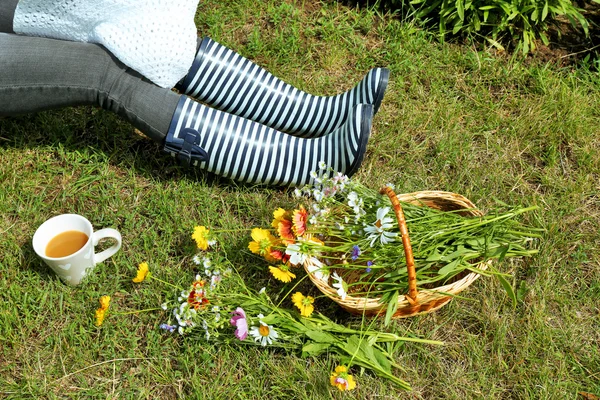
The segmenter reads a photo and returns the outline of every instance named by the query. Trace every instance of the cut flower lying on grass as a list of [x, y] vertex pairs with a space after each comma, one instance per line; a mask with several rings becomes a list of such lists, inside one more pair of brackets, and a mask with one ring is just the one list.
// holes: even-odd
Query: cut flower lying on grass
[[[200, 252], [193, 258], [193, 262], [200, 270], [188, 286], [179, 290], [176, 301], [167, 302], [164, 308], [169, 311], [169, 319], [160, 325], [161, 330], [219, 343], [237, 343], [250, 346], [270, 347], [298, 351], [304, 356], [315, 356], [325, 353], [338, 357], [340, 364], [331, 375], [330, 384], [340, 390], [353, 390], [357, 384], [348, 371], [351, 366], [359, 366], [370, 370], [379, 376], [390, 380], [402, 388], [409, 389], [408, 383], [395, 376], [393, 369], [401, 367], [395, 363], [394, 353], [403, 342], [415, 342], [425, 344], [443, 344], [439, 342], [376, 331], [368, 328], [354, 329], [336, 323], [322, 314], [314, 312], [313, 298], [296, 291], [292, 299], [299, 310], [284, 309], [272, 301], [268, 289], [263, 288], [257, 292], [250, 288], [227, 259], [213, 231], [211, 248], [214, 252], [206, 252], [199, 246]], [[262, 240], [272, 240], [267, 234], [261, 233], [253, 236], [256, 251], [271, 251]], [[194, 239], [203, 243], [204, 236], [194, 235]], [[203, 235], [209, 230], [205, 229], [195, 229]], [[153, 276], [153, 280], [167, 284]]]
[[[337, 294], [334, 300], [344, 300], [349, 296], [356, 298], [374, 298], [387, 308], [386, 319], [387, 324], [396, 310], [398, 298], [409, 292], [409, 275], [404, 240], [411, 239], [416, 279], [421, 290], [431, 289], [457, 280], [469, 273], [496, 276], [515, 303], [516, 297], [504, 274], [498, 272], [489, 261], [536, 254], [533, 241], [540, 236], [541, 229], [528, 227], [517, 221], [517, 217], [538, 207], [496, 209], [476, 217], [462, 215], [470, 209], [455, 209], [444, 211], [417, 203], [400, 202], [408, 231], [407, 237], [402, 237], [395, 209], [389, 197], [350, 179], [344, 175], [324, 169], [313, 174], [314, 184], [294, 191], [305, 203], [291, 210], [279, 208], [274, 211], [270, 229], [255, 228], [251, 236], [260, 236], [260, 245], [250, 244], [248, 248], [271, 264], [270, 271], [279, 280], [279, 271], [295, 271], [288, 276], [296, 275], [302, 266], [317, 279], [326, 282]], [[385, 188], [386, 193], [394, 193]]]

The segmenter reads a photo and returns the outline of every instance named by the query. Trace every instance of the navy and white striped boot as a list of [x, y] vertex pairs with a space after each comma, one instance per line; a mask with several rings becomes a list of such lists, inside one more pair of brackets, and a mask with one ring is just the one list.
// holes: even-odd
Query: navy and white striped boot
[[177, 88], [181, 91], [215, 108], [264, 124], [280, 131], [302, 137], [318, 137], [334, 131], [344, 123], [353, 107], [359, 104], [371, 104], [376, 114], [383, 99], [389, 76], [389, 70], [384, 68], [373, 68], [357, 86], [345, 93], [335, 96], [314, 96], [301, 91], [282, 81], [252, 62], [206, 36], [200, 44], [196, 57], [188, 74]]
[[241, 117], [205, 106], [182, 95], [170, 126], [165, 145], [165, 151], [169, 152], [185, 163], [196, 165], [218, 175], [245, 182], [282, 186], [292, 185], [299, 186], [312, 182], [311, 172], [319, 170], [319, 162], [324, 162], [327, 166], [351, 176], [361, 164], [369, 137], [373, 112], [372, 105], [358, 104], [349, 113], [346, 123], [326, 136], [315, 138], [302, 138], [283, 133], [267, 126]]

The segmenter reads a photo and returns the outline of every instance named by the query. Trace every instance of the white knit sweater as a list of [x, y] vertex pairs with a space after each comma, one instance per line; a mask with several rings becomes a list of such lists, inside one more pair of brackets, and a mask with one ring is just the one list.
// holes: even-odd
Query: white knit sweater
[[67, 40], [97, 43], [103, 45], [121, 61], [161, 87], [171, 88], [188, 73], [195, 56], [197, 35], [194, 17], [199, 0], [20, 0], [15, 11], [13, 26], [16, 33]]

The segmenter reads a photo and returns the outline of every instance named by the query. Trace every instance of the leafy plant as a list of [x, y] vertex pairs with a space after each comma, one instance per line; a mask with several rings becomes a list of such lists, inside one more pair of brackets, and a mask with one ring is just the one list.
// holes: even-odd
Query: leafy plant
[[449, 34], [466, 34], [482, 36], [495, 47], [503, 49], [501, 42], [505, 36], [517, 42], [516, 47], [525, 54], [535, 49], [537, 39], [541, 40], [545, 45], [549, 44], [547, 33], [549, 27], [557, 22], [559, 18], [566, 18], [575, 28], [579, 26], [585, 35], [589, 35], [589, 24], [579, 8], [570, 0], [412, 0], [408, 2], [401, 0], [383, 0], [393, 6], [409, 6], [415, 18], [422, 20], [428, 19], [436, 21], [440, 32], [443, 37]]

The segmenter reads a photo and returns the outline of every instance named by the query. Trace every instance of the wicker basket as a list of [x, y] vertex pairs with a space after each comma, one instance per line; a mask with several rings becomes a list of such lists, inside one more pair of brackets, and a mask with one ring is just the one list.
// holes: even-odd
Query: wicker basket
[[[460, 293], [479, 277], [478, 273], [471, 272], [451, 283], [439, 287], [417, 291], [416, 275], [413, 255], [405, 219], [399, 201], [420, 205], [447, 211], [464, 209], [464, 215], [479, 216], [483, 215], [470, 200], [458, 194], [440, 191], [423, 191], [407, 194], [397, 195], [388, 187], [381, 188], [381, 193], [389, 195], [397, 218], [407, 261], [409, 293], [399, 298], [398, 307], [392, 318], [408, 317], [435, 311], [450, 301], [453, 295]], [[346, 310], [354, 314], [376, 315], [385, 314], [387, 310], [387, 303], [380, 303], [380, 297], [369, 298], [347, 295], [343, 301], [335, 289], [328, 284], [328, 277], [321, 277], [308, 271], [314, 271], [317, 267], [307, 262], [304, 266], [311, 280], [319, 289], [323, 293]], [[489, 261], [478, 264], [477, 268], [483, 270], [487, 269]], [[347, 282], [348, 277], [344, 277]]]

